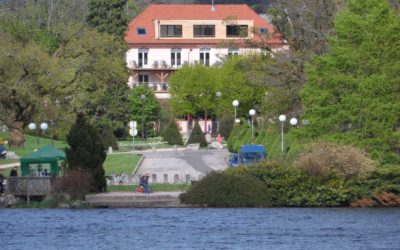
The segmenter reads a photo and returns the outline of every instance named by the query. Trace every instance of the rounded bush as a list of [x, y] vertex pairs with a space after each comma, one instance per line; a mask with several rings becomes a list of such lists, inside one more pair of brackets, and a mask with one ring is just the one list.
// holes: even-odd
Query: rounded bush
[[303, 154], [295, 164], [299, 168], [304, 170], [309, 174], [313, 176], [326, 176], [334, 172], [339, 174], [346, 178], [354, 176], [359, 177], [363, 177], [365, 176], [376, 168], [376, 162], [370, 159], [364, 151], [349, 145], [340, 145], [332, 143], [322, 142], [318, 142], [311, 147], [311, 151]]
[[225, 172], [220, 173], [214, 172], [208, 175], [195, 185], [186, 193], [182, 194], [180, 198], [183, 203], [189, 204], [200, 205], [210, 207], [266, 207], [271, 205], [270, 199], [270, 195], [266, 188], [264, 183], [255, 177], [250, 175], [237, 175]]

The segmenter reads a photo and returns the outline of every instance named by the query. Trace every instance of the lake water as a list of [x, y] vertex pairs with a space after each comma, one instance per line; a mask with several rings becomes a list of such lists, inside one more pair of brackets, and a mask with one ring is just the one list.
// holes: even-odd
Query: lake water
[[198, 249], [352, 249], [400, 249], [400, 209], [325, 209], [303, 208], [239, 209], [205, 209], [182, 208], [180, 209], [95, 209], [75, 210], [53, 209], [0, 209], [0, 249], [28, 249], [32, 250], [41, 249]]

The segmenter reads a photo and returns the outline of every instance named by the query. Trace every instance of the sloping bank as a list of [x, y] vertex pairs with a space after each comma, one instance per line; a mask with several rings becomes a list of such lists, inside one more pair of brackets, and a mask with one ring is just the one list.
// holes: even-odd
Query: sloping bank
[[360, 178], [356, 177], [346, 178], [337, 172], [332, 172], [324, 176], [313, 176], [298, 168], [282, 165], [277, 162], [271, 161], [248, 167], [232, 168], [220, 173], [213, 173], [207, 176], [180, 197], [183, 203], [209, 207], [335, 207], [346, 207], [351, 206], [355, 207], [374, 206], [400, 206], [400, 167], [391, 165], [378, 167], [368, 177]]

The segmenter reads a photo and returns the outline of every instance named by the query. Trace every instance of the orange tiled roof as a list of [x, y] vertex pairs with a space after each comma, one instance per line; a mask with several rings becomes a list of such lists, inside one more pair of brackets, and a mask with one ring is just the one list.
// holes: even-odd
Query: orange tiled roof
[[[274, 47], [278, 46], [283, 46], [283, 41], [280, 35], [275, 32], [275, 28], [261, 17], [245, 4], [237, 5], [215, 5], [215, 11], [211, 11], [211, 5], [185, 5], [173, 4], [169, 5], [153, 4], [147, 7], [144, 11], [130, 22], [126, 34], [125, 41], [131, 46], [152, 46], [173, 45], [173, 44], [185, 46], [208, 45], [214, 45], [230, 40], [228, 39], [157, 39], [155, 35], [154, 24], [153, 25], [154, 20], [223, 20], [229, 18], [234, 18], [238, 20], [253, 20], [255, 28], [266, 28], [269, 34], [275, 34], [268, 38], [267, 43]], [[146, 28], [146, 35], [138, 35], [136, 31], [137, 27]], [[243, 43], [243, 40], [233, 40], [237, 43]]]

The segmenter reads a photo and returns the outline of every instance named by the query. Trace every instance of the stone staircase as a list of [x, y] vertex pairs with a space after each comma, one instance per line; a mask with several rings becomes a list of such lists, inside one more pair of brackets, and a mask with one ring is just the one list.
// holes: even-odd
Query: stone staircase
[[94, 207], [121, 208], [157, 208], [180, 207], [191, 207], [180, 203], [179, 196], [182, 192], [158, 192], [147, 194], [142, 193], [126, 192], [109, 192], [111, 193], [106, 193], [86, 195], [86, 202], [90, 205]]

